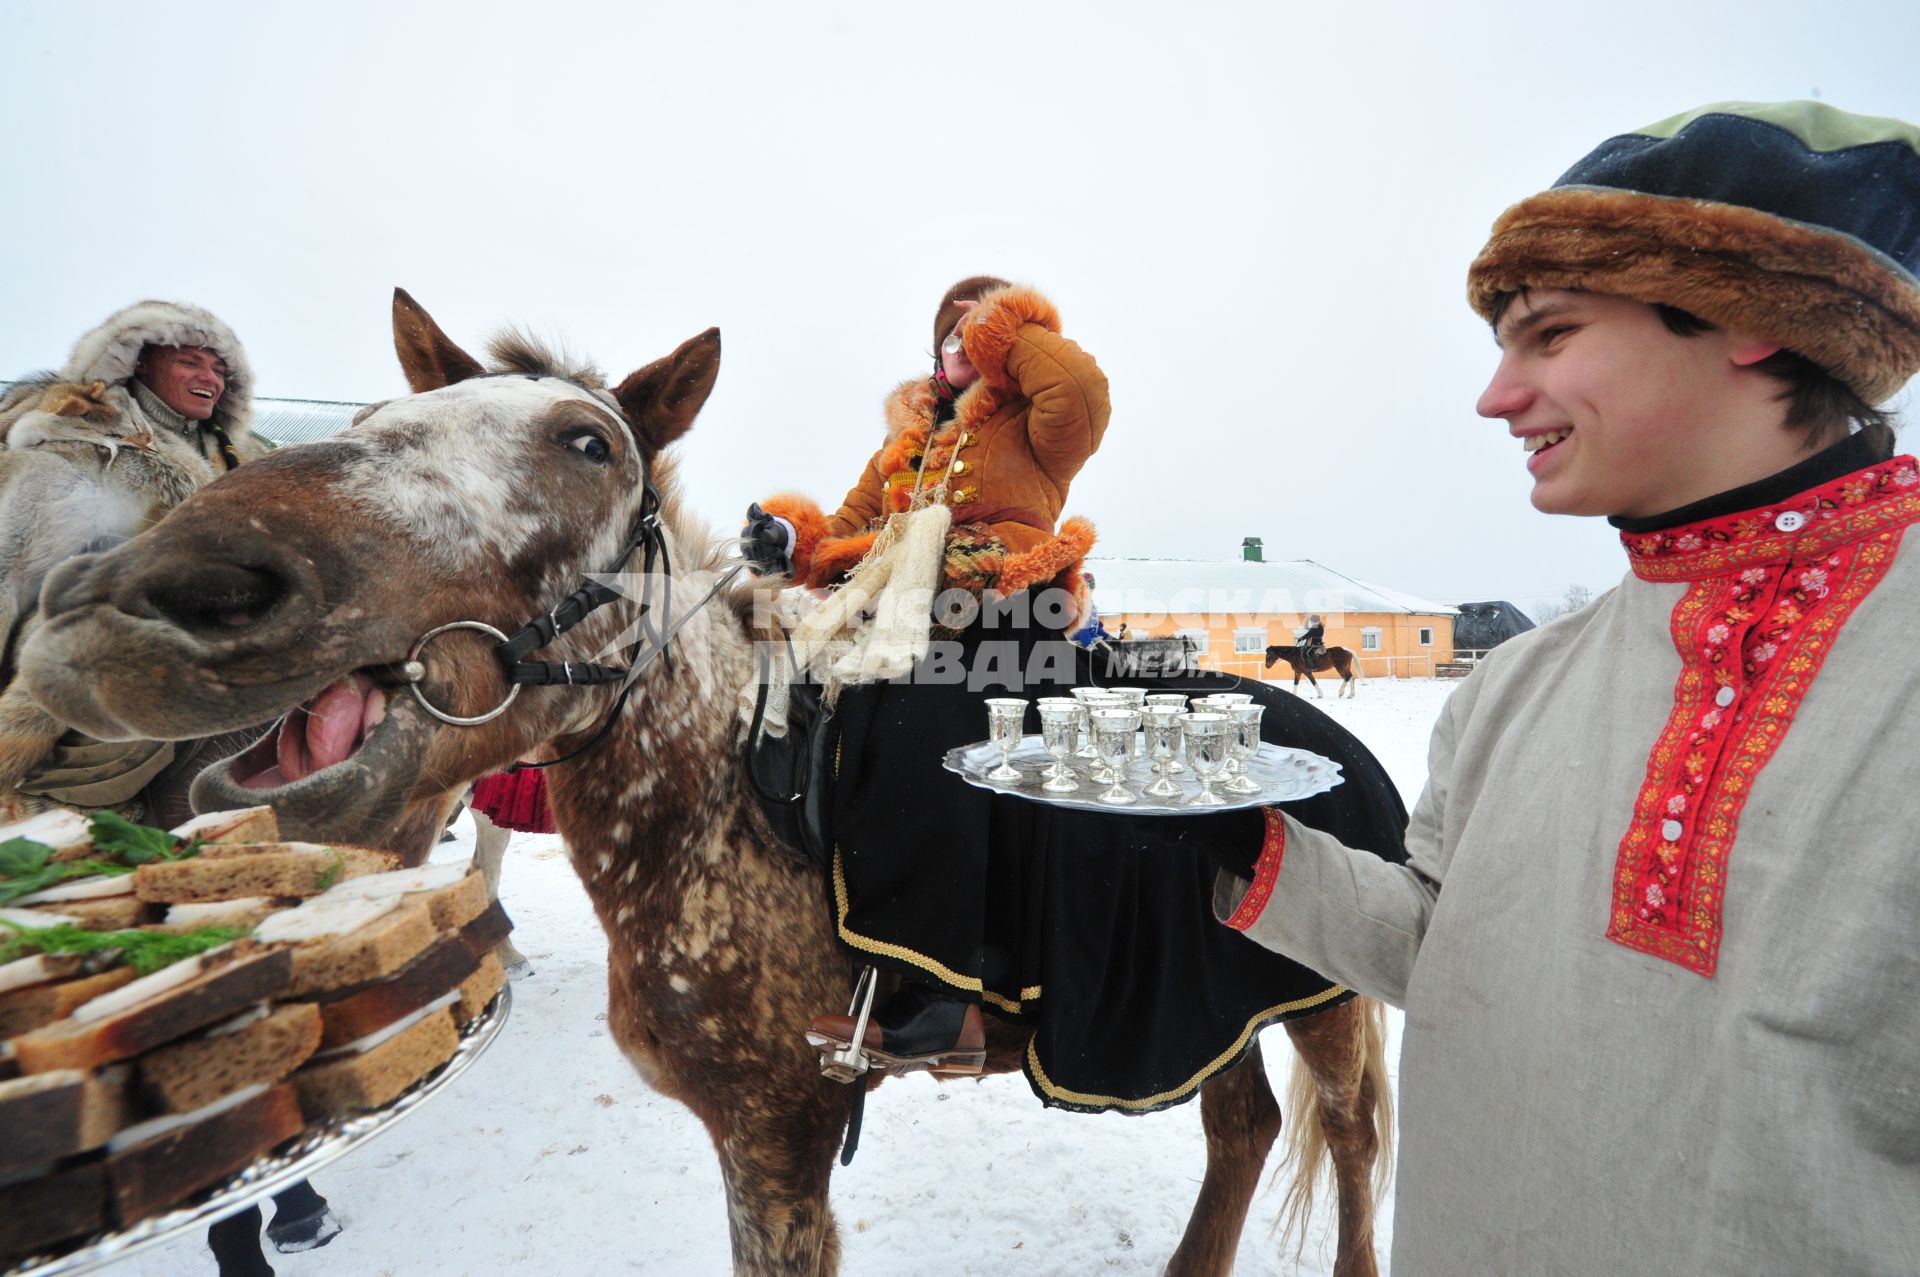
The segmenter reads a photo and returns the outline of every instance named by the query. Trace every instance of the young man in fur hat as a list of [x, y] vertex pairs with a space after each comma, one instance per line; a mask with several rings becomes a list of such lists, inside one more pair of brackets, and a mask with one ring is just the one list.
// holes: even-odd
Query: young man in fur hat
[[1920, 129], [1806, 103], [1707, 107], [1605, 142], [1550, 189], [1507, 210], [1469, 272], [1470, 301], [1493, 326], [1500, 361], [1478, 407], [1522, 442], [1540, 511], [1610, 517], [1631, 568], [1621, 585], [1578, 613], [1500, 646], [1450, 699], [1433, 736], [1429, 782], [1410, 821], [1406, 866], [1357, 853], [1271, 809], [1219, 886], [1219, 917], [1253, 939], [1406, 1010], [1393, 1270], [1426, 1277], [1496, 1273], [1920, 1273], [1920, 854], [1920, 791], [1912, 776], [1920, 742], [1920, 549], [1903, 543], [1920, 512], [1920, 464], [1896, 451], [1880, 405], [1920, 366]]

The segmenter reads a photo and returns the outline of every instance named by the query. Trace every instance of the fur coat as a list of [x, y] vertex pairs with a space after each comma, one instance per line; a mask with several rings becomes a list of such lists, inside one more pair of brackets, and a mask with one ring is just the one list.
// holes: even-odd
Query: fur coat
[[1059, 580], [1077, 587], [1079, 564], [1093, 544], [1093, 527], [1083, 519], [1059, 522], [1072, 481], [1100, 444], [1110, 413], [1107, 380], [1091, 356], [1062, 334], [1058, 311], [1030, 288], [1008, 287], [983, 296], [964, 335], [966, 351], [981, 377], [958, 397], [952, 418], [936, 426], [936, 400], [929, 378], [911, 379], [886, 400], [887, 438], [836, 511], [828, 514], [806, 497], [788, 494], [765, 500], [762, 507], [795, 525], [794, 579], [818, 587], [837, 584], [865, 558], [887, 517], [922, 503], [943, 503], [953, 510], [942, 579], [946, 587], [1007, 593]]
[[225, 469], [213, 437], [189, 422], [190, 433], [152, 421], [129, 388], [135, 366], [145, 345], [208, 347], [217, 352], [228, 368], [226, 389], [211, 419], [224, 428], [242, 462], [264, 454], [265, 446], [249, 431], [253, 377], [242, 347], [230, 328], [207, 311], [183, 304], [147, 300], [122, 310], [79, 339], [63, 369], [22, 378], [0, 400], [0, 642], [9, 650], [0, 661], [0, 685], [10, 673], [13, 631], [34, 608], [42, 581], [53, 565], [73, 554], [131, 537]]
[[[61, 370], [24, 377], [0, 397], [0, 817], [21, 800], [10, 792], [30, 767], [44, 767], [62, 729], [17, 691], [6, 692], [44, 581], [54, 566], [72, 555], [117, 543], [136, 534], [226, 469], [216, 438], [193, 422], [147, 412], [131, 388], [135, 364], [147, 345], [204, 347], [214, 350], [227, 366], [226, 388], [212, 415], [242, 462], [264, 455], [268, 447], [249, 430], [254, 379], [243, 349], [230, 327], [202, 308], [148, 300], [125, 308], [80, 338]], [[89, 755], [79, 770], [91, 775], [118, 773], [131, 785], [140, 775]], [[140, 769], [157, 770], [161, 751], [137, 751]]]

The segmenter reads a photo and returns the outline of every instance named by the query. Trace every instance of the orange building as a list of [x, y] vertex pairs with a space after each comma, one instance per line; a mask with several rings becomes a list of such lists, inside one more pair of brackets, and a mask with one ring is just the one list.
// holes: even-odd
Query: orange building
[[[1123, 625], [1132, 637], [1187, 635], [1196, 641], [1201, 666], [1246, 677], [1290, 682], [1293, 674], [1283, 661], [1269, 671], [1264, 660], [1267, 646], [1295, 643], [1310, 614], [1322, 617], [1326, 645], [1346, 647], [1358, 656], [1362, 677], [1433, 677], [1436, 664], [1452, 660], [1454, 607], [1357, 580], [1312, 561], [1215, 560], [1091, 558], [1085, 565], [1094, 578], [1093, 600], [1107, 631], [1118, 635]], [[1258, 555], [1258, 543], [1252, 542], [1248, 553]]]

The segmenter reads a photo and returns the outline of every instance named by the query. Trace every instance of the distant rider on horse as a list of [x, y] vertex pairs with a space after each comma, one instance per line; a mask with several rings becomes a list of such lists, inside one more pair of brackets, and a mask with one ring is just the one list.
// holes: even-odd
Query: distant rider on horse
[[1320, 661], [1325, 659], [1327, 651], [1325, 644], [1325, 627], [1319, 614], [1309, 614], [1305, 628], [1297, 633], [1296, 638], [1308, 670], [1314, 670]]

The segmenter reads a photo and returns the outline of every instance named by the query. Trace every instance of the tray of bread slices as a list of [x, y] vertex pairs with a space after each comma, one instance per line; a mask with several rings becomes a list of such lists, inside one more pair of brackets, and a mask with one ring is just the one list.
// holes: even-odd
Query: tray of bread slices
[[270, 807], [202, 815], [173, 830], [148, 829], [110, 814], [53, 810], [0, 829], [0, 1274], [78, 1272], [217, 1218], [301, 1177], [380, 1131], [464, 1070], [499, 1031], [510, 1001], [496, 949], [512, 926], [479, 873], [459, 864], [406, 869], [387, 851], [282, 840]]

